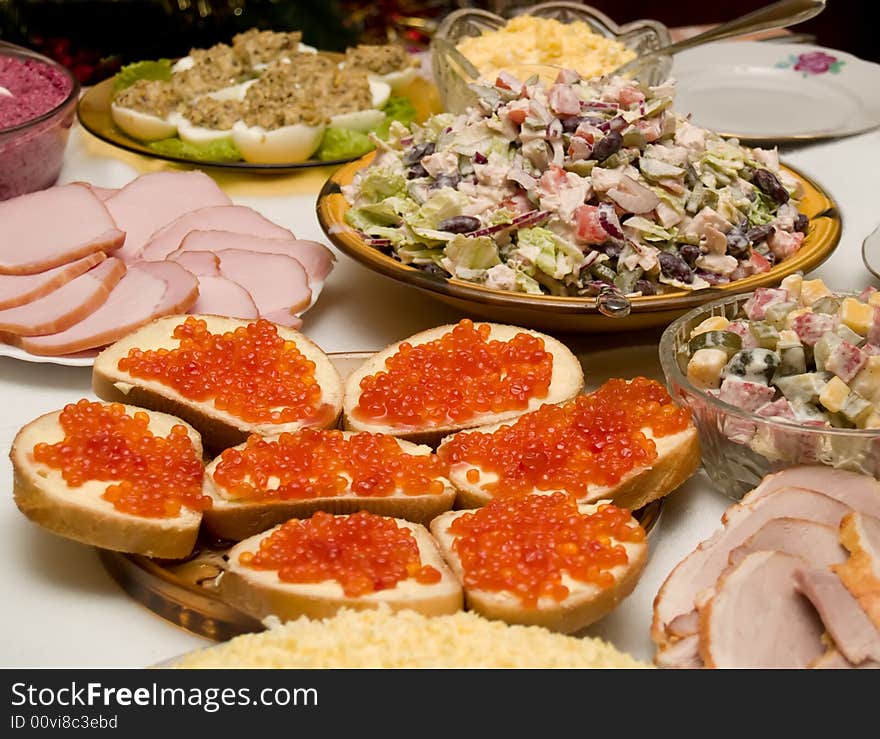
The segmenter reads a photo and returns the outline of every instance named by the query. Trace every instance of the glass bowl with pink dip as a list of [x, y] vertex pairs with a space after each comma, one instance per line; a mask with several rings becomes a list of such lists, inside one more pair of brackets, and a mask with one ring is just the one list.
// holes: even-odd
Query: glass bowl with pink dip
[[69, 70], [49, 58], [18, 46], [0, 42], [0, 201], [51, 186], [59, 177], [69, 133], [75, 117], [75, 108], [80, 89], [78, 81]]

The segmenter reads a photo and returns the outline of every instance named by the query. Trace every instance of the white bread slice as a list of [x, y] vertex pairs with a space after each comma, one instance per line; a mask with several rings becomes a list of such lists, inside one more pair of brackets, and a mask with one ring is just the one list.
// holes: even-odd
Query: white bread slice
[[[207, 465], [202, 491], [214, 500], [212, 508], [205, 512], [203, 520], [206, 528], [219, 537], [234, 541], [239, 541], [293, 518], [307, 518], [318, 510], [336, 514], [354, 513], [361, 510], [380, 515], [389, 516], [427, 525], [437, 515], [452, 508], [456, 493], [450, 482], [444, 478], [437, 478], [445, 485], [441, 494], [410, 495], [398, 490], [388, 496], [365, 496], [352, 493], [349, 487], [344, 494], [331, 497], [250, 502], [231, 499], [214, 478], [214, 473], [220, 461], [219, 457]], [[396, 439], [398, 445], [407, 453], [413, 455], [430, 455], [432, 451], [430, 447]], [[342, 431], [347, 439], [357, 432]], [[265, 440], [272, 441], [279, 437], [273, 436]]]
[[[606, 486], [586, 484], [583, 494], [577, 496], [580, 502], [594, 502], [598, 500], [609, 500], [619, 507], [637, 510], [651, 502], [667, 495], [684, 483], [701, 465], [700, 448], [696, 429], [692, 423], [685, 430], [668, 436], [656, 437], [646, 428], [641, 430], [647, 437], [654, 440], [658, 456], [651, 466], [634, 468], [624, 475], [616, 485]], [[485, 505], [494, 497], [483, 488], [498, 479], [498, 475], [468, 463], [457, 463], [450, 467], [449, 479], [457, 490], [456, 508], [477, 508]], [[505, 424], [500, 423], [460, 433], [491, 433]], [[481, 476], [474, 484], [468, 481], [467, 474], [470, 469], [476, 469]], [[443, 439], [438, 449], [451, 440], [456, 434]], [[556, 492], [533, 489], [530, 493]]]
[[[62, 440], [65, 434], [59, 422], [60, 410], [42, 416], [23, 427], [16, 436], [10, 452], [14, 475], [13, 492], [16, 505], [28, 519], [57, 534], [87, 544], [106, 549], [170, 559], [183, 558], [190, 554], [195, 543], [202, 516], [201, 512], [183, 508], [178, 516], [171, 518], [149, 518], [120, 511], [102, 497], [110, 481], [89, 481], [76, 488], [69, 487], [58, 470], [34, 461], [32, 450], [37, 443], [53, 444]], [[201, 458], [202, 448], [199, 433], [177, 418], [163, 413], [147, 411], [150, 419], [148, 428], [156, 435], [166, 436], [175, 424], [185, 425], [197, 455]], [[144, 409], [126, 406], [126, 413], [131, 414]]]
[[[518, 597], [508, 592], [497, 592], [465, 588], [466, 608], [487, 618], [501, 620], [510, 624], [537, 625], [562, 633], [576, 632], [597, 621], [615, 608], [635, 587], [646, 564], [648, 551], [647, 539], [639, 543], [614, 541], [626, 549], [628, 563], [609, 570], [616, 580], [612, 587], [601, 589], [593, 584], [580, 582], [564, 575], [563, 582], [570, 590], [568, 597], [561, 601], [542, 597], [535, 608], [524, 607]], [[460, 581], [464, 583], [464, 573], [461, 561], [453, 546], [456, 537], [448, 531], [453, 521], [469, 511], [461, 510], [441, 514], [430, 524], [430, 529], [444, 557]], [[588, 514], [596, 511], [598, 504], [578, 504], [580, 513]]]
[[[342, 406], [342, 382], [338, 372], [320, 348], [303, 335], [289, 328], [277, 326], [278, 334], [285, 339], [294, 341], [302, 354], [315, 363], [315, 376], [322, 392], [322, 400], [331, 410], [318, 421], [307, 423], [295, 422], [279, 424], [265, 423], [249, 423], [227, 412], [216, 409], [212, 403], [189, 400], [172, 388], [159, 382], [137, 378], [118, 369], [118, 361], [127, 355], [131, 348], [147, 349], [178, 348], [179, 342], [173, 336], [174, 328], [191, 316], [177, 315], [159, 318], [114, 343], [99, 354], [94, 363], [92, 379], [93, 391], [102, 399], [132, 404], [177, 415], [191, 424], [201, 433], [203, 442], [207, 449], [218, 451], [243, 442], [250, 434], [269, 435], [295, 431], [305, 425], [324, 428], [335, 426]], [[196, 315], [192, 316], [205, 321], [210, 333], [223, 333], [247, 325], [253, 321], [208, 315]]]
[[378, 352], [350, 375], [346, 382], [343, 412], [344, 428], [359, 431], [370, 431], [389, 434], [415, 442], [436, 445], [444, 435], [463, 429], [471, 428], [514, 418], [547, 403], [563, 402], [576, 396], [583, 388], [584, 382], [583, 369], [574, 354], [558, 340], [536, 331], [507, 325], [488, 323], [490, 330], [489, 340], [510, 341], [518, 333], [527, 333], [543, 339], [545, 348], [553, 357], [552, 377], [547, 396], [543, 398], [532, 398], [527, 409], [495, 413], [488, 412], [477, 415], [465, 422], [440, 426], [416, 427], [391, 426], [384, 423], [355, 418], [352, 413], [357, 406], [361, 394], [360, 383], [363, 378], [384, 370], [386, 360], [398, 352], [401, 343], [406, 342], [414, 346], [437, 340], [454, 329], [455, 325], [445, 325], [421, 332], [411, 337], [395, 343]]
[[262, 540], [275, 532], [276, 527], [239, 543], [229, 551], [227, 568], [219, 580], [220, 595], [229, 604], [258, 619], [275, 616], [285, 622], [303, 616], [313, 619], [332, 617], [342, 608], [371, 609], [386, 604], [392, 611], [411, 610], [429, 616], [448, 614], [461, 610], [463, 603], [461, 587], [441, 556], [436, 544], [424, 526], [400, 519], [394, 519], [399, 527], [410, 529], [417, 541], [422, 564], [433, 566], [441, 573], [440, 581], [433, 584], [421, 584], [409, 579], [399, 582], [395, 587], [356, 597], [347, 596], [338, 582], [331, 580], [318, 583], [289, 583], [281, 581], [275, 570], [258, 570], [241, 565], [239, 558], [242, 552], [256, 552]]

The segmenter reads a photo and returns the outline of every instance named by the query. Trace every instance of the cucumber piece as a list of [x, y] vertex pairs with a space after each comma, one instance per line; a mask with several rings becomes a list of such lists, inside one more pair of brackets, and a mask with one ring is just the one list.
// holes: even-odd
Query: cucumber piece
[[752, 321], [749, 327], [751, 333], [757, 342], [760, 348], [775, 350], [779, 337], [779, 331], [775, 326], [765, 321]]
[[766, 308], [764, 320], [779, 330], [784, 329], [787, 317], [790, 312], [798, 307], [798, 304], [793, 302], [782, 302], [773, 304]]
[[791, 346], [779, 350], [780, 362], [776, 376], [788, 376], [806, 373], [806, 357], [803, 346]]
[[834, 315], [838, 313], [842, 305], [842, 301], [840, 298], [833, 296], [826, 296], [819, 299], [813, 303], [812, 307], [813, 313], [821, 313], [830, 315]]
[[614, 270], [603, 263], [598, 263], [591, 266], [590, 269], [591, 274], [599, 280], [610, 283], [613, 283], [617, 276], [617, 274]]
[[740, 336], [730, 331], [718, 330], [702, 332], [689, 341], [688, 346], [689, 353], [692, 355], [701, 349], [708, 348], [713, 348], [722, 350], [727, 354], [729, 359], [742, 349], [742, 340]]
[[828, 333], [821, 338], [814, 346], [814, 362], [818, 371], [825, 371], [828, 359], [834, 351], [844, 340], [835, 333]]
[[818, 402], [819, 396], [823, 388], [832, 377], [831, 373], [819, 372], [814, 372], [788, 376], [774, 376], [773, 382], [794, 407], [796, 402], [804, 404], [814, 404]]
[[758, 347], [758, 348], [742, 350], [733, 355], [723, 371], [723, 377], [733, 376], [756, 383], [768, 384], [775, 374], [780, 361], [779, 356], [769, 349]]

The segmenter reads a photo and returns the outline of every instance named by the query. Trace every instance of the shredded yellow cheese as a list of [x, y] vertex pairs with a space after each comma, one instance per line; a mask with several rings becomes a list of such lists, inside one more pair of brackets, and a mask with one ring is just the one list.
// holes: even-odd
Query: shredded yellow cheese
[[513, 69], [526, 65], [548, 65], [575, 70], [586, 78], [604, 75], [635, 58], [636, 54], [622, 43], [596, 33], [587, 23], [580, 21], [565, 23], [552, 19], [525, 15], [514, 18], [497, 31], [487, 31], [478, 36], [464, 38], [457, 45], [457, 49], [475, 65], [484, 80], [494, 81], [500, 71], [509, 68]]
[[412, 611], [394, 612], [384, 606], [374, 610], [345, 610], [326, 620], [310, 620], [304, 617], [273, 628], [262, 633], [239, 636], [226, 643], [184, 656], [173, 666], [179, 668], [643, 668], [648, 667], [599, 639], [571, 637], [553, 633], [541, 627], [510, 626], [498, 621], [491, 621], [469, 612], [427, 618]]

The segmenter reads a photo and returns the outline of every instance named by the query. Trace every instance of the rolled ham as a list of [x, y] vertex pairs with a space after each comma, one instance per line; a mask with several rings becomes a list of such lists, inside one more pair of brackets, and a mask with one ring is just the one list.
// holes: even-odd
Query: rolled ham
[[130, 265], [124, 277], [116, 286], [105, 303], [83, 320], [64, 331], [50, 335], [21, 337], [17, 343], [25, 350], [37, 355], [54, 356], [69, 354], [107, 345], [157, 317], [187, 311], [195, 302], [198, 296], [198, 283], [196, 277], [174, 262], [141, 262]]
[[215, 230], [192, 231], [180, 243], [180, 251], [208, 251], [217, 252], [230, 249], [260, 253], [285, 255], [295, 259], [306, 269], [310, 290], [315, 294], [319, 292], [325, 279], [332, 269], [335, 258], [328, 248], [318, 242], [295, 239], [261, 238], [252, 235]]
[[0, 203], [0, 274], [30, 274], [42, 272], [98, 252], [111, 252], [121, 247], [127, 235], [117, 225], [108, 209], [89, 187], [71, 184], [24, 195]]
[[42, 272], [24, 275], [0, 275], [0, 310], [6, 309], [26, 304], [44, 296], [61, 287], [105, 260], [107, 256], [102, 252], [96, 252], [71, 262]]
[[161, 171], [139, 176], [105, 201], [107, 208], [118, 226], [126, 235], [124, 246], [117, 255], [128, 263], [138, 260], [145, 244], [154, 233], [186, 213], [205, 207], [231, 205], [231, 201], [210, 176], [198, 171], [181, 172], [171, 171]]
[[285, 228], [276, 224], [249, 207], [237, 205], [220, 205], [210, 207], [200, 208], [184, 214], [152, 234], [142, 253], [142, 258], [151, 261], [165, 259], [172, 252], [178, 249], [186, 236], [193, 231], [221, 231], [248, 235], [259, 238], [295, 240], [292, 232]]
[[83, 320], [105, 303], [126, 272], [125, 264], [117, 258], [110, 258], [103, 261], [92, 269], [59, 288], [36, 300], [26, 304], [0, 311], [0, 333], [21, 336], [40, 336], [63, 331]]

